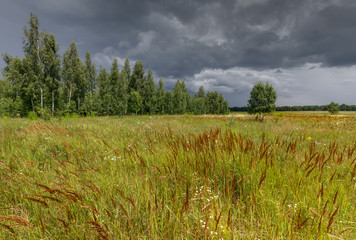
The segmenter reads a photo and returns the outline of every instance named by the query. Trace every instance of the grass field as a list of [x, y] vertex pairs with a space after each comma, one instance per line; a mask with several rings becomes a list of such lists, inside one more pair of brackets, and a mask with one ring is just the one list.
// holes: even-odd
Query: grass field
[[356, 115], [334, 117], [323, 114], [303, 114], [283, 113], [269, 117], [263, 122], [257, 122], [247, 115], [215, 116], [140, 116], [65, 119], [54, 119], [49, 121], [18, 119], [0, 119], [0, 239], [356, 239]]

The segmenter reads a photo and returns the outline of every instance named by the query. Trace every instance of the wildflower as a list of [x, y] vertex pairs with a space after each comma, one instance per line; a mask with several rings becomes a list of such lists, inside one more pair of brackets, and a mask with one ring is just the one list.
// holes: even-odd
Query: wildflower
[[309, 141], [313, 140], [313, 137], [312, 139], [309, 135], [309, 137], [305, 138]]

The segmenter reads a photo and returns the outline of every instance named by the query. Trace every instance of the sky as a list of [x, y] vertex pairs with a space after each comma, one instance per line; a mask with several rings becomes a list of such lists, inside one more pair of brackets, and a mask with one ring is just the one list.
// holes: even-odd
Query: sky
[[[171, 90], [177, 80], [185, 80], [189, 91], [194, 94], [201, 85], [208, 91], [219, 91], [229, 102], [230, 106], [246, 106], [252, 86], [259, 81], [271, 83], [278, 93], [277, 106], [294, 105], [321, 105], [328, 104], [332, 101], [348, 104], [356, 104], [356, 0], [168, 0], [0, 0], [0, 53], [6, 52], [11, 55], [22, 57], [22, 43], [23, 29], [28, 21], [31, 11], [39, 17], [40, 29], [54, 34], [62, 53], [68, 48], [71, 41], [75, 41], [83, 59], [86, 51], [90, 51], [95, 64], [109, 69], [115, 57], [121, 65], [127, 56], [133, 63], [138, 60], [142, 60], [146, 68], [151, 68], [154, 73], [156, 83], [161, 76], [167, 90]], [[4, 62], [0, 60], [0, 66], [4, 67]]]

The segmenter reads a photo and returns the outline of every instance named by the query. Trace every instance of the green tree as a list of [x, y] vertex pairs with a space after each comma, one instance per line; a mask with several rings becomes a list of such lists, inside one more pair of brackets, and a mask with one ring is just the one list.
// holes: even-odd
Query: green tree
[[275, 103], [277, 98], [277, 94], [272, 85], [268, 84], [269, 83], [264, 84], [261, 82], [257, 82], [259, 83], [255, 84], [250, 93], [250, 98], [248, 101], [248, 112], [251, 114], [257, 114], [257, 117], [261, 116], [263, 121], [263, 119], [265, 114], [268, 113], [275, 111], [276, 107]]
[[27, 101], [28, 104], [26, 106], [23, 102], [23, 99], [25, 99], [27, 95], [27, 91], [24, 91], [26, 75], [26, 70], [24, 65], [24, 61], [17, 57], [13, 58], [9, 55], [5, 53], [3, 56], [6, 66], [2, 69], [2, 73], [5, 78], [1, 84], [0, 88], [7, 89], [5, 94], [0, 94], [4, 97], [8, 98], [7, 103], [10, 102], [9, 98], [16, 105], [10, 106], [13, 111], [14, 115], [26, 115], [30, 111], [31, 107], [30, 101]]
[[160, 78], [157, 89], [155, 92], [155, 106], [156, 112], [161, 114], [165, 113], [165, 93], [164, 84], [162, 78]]
[[81, 102], [84, 102], [84, 98], [86, 90], [86, 79], [84, 73], [84, 67], [79, 55], [75, 42], [73, 41], [70, 45], [69, 49], [66, 50], [63, 57], [63, 61], [62, 76], [64, 83], [64, 90], [65, 96], [67, 100], [67, 107], [68, 109], [76, 103], [72, 104], [72, 98], [77, 100], [77, 111], [79, 111]]
[[174, 113], [177, 114], [182, 114], [186, 113], [187, 107], [187, 99], [189, 94], [188, 92], [184, 81], [181, 81], [177, 80], [173, 90], [173, 99]]
[[27, 67], [26, 80], [26, 85], [25, 83], [27, 95], [30, 98], [32, 109], [35, 113], [35, 101], [37, 97], [37, 89], [40, 88], [40, 105], [43, 110], [43, 93], [44, 85], [40, 55], [40, 42], [39, 21], [37, 16], [32, 13], [30, 15], [30, 19], [27, 26], [24, 27], [23, 48], [25, 56], [25, 62]]
[[201, 114], [205, 114], [206, 112], [206, 97], [205, 90], [203, 86], [201, 86], [198, 91], [195, 95], [193, 102], [193, 110], [194, 114], [198, 114], [197, 115]]
[[55, 103], [56, 99], [58, 100], [59, 89], [60, 81], [60, 58], [58, 52], [58, 46], [56, 42], [55, 38], [53, 34], [44, 33], [41, 44], [42, 45], [40, 53], [43, 69], [43, 75], [45, 86], [50, 94], [51, 102], [51, 112], [52, 118], [54, 115], [55, 107]]
[[105, 68], [101, 67], [100, 66], [99, 75], [97, 76], [98, 92], [98, 93], [100, 101], [100, 106], [99, 113], [105, 115], [109, 115], [111, 112], [111, 89], [110, 82], [111, 84], [110, 75]]
[[174, 112], [174, 107], [173, 96], [172, 92], [168, 91], [165, 92], [164, 100], [165, 98], [164, 103], [164, 113], [169, 114], [173, 114]]
[[12, 58], [11, 56], [5, 53], [4, 55], [3, 53], [3, 58], [6, 65], [2, 70], [3, 75], [10, 85], [13, 91], [10, 97], [15, 98], [20, 97], [22, 93], [23, 95], [22, 89], [25, 76], [25, 70], [23, 65], [23, 61], [17, 57]]
[[331, 114], [335, 114], [339, 113], [339, 104], [336, 103], [332, 101], [327, 107], [329, 113]]
[[95, 63], [92, 63], [91, 55], [89, 51], [86, 52], [85, 61], [85, 74], [87, 86], [87, 95], [88, 95], [85, 99], [86, 104], [88, 109], [89, 114], [92, 115], [93, 113], [93, 109], [94, 105], [93, 100], [95, 92], [96, 84], [96, 68], [94, 64]]
[[128, 88], [130, 76], [130, 65], [128, 59], [126, 58], [124, 66], [120, 74], [119, 79], [118, 85], [117, 96], [119, 100], [118, 113], [119, 115], [123, 115], [127, 113], [128, 110], [129, 90]]
[[137, 91], [133, 91], [130, 93], [129, 104], [131, 112], [136, 114], [140, 111], [142, 104], [142, 97], [140, 95]]
[[130, 90], [128, 91], [136, 91], [140, 93], [141, 94], [142, 92], [144, 80], [144, 76], [145, 72], [143, 68], [143, 64], [142, 61], [137, 61], [135, 63], [133, 71], [130, 77], [129, 88]]
[[118, 114], [117, 109], [120, 101], [118, 95], [119, 88], [120, 74], [119, 69], [118, 62], [116, 58], [114, 58], [111, 68], [110, 81], [110, 87], [109, 91], [110, 95], [110, 112], [113, 114]]
[[150, 114], [154, 114], [156, 110], [155, 107], [155, 84], [153, 78], [153, 74], [151, 70], [152, 69], [148, 69], [147, 75], [144, 82], [144, 88], [143, 92], [144, 98], [144, 112]]
[[220, 105], [221, 98], [218, 92], [209, 92], [211, 91], [207, 92], [206, 99], [207, 113], [210, 114], [220, 114], [221, 112], [221, 103]]
[[129, 78], [130, 80], [131, 74], [131, 68], [129, 59], [126, 57], [122, 71], [123, 72], [124, 72], [128, 80]]

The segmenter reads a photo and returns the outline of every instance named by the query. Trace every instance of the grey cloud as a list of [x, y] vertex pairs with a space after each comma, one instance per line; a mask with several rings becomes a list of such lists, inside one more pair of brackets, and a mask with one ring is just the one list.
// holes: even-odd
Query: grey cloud
[[[9, 33], [0, 39], [1, 47], [5, 45], [8, 52], [13, 55], [21, 54], [21, 40], [22, 28], [25, 24], [31, 11], [38, 15], [41, 23], [41, 28], [54, 33], [61, 46], [62, 53], [72, 40], [82, 43], [77, 47], [83, 57], [86, 50], [90, 51], [95, 58], [96, 63], [109, 68], [111, 59], [129, 57], [132, 61], [141, 60], [159, 76], [168, 79], [190, 79], [208, 69], [230, 70], [237, 67], [262, 71], [294, 68], [302, 66], [306, 63], [320, 63], [324, 66], [350, 66], [356, 64], [356, 49], [353, 44], [356, 37], [356, 2], [351, 0], [228, 0], [221, 1], [205, 0], [159, 0], [155, 1], [143, 0], [90, 0], [62, 1], [52, 0], [16, 1], [4, 0], [8, 10], [0, 9], [0, 19], [3, 24], [9, 18], [16, 24], [6, 28], [1, 26], [1, 31]], [[221, 89], [225, 91], [246, 91], [241, 89], [236, 90], [230, 82], [224, 84], [223, 80], [209, 82], [214, 89]], [[193, 91], [197, 84], [189, 85]], [[299, 80], [294, 78], [290, 85]], [[299, 91], [296, 85], [293, 91]]]
[[300, 105], [327, 104], [333, 101], [349, 104], [353, 104], [354, 97], [354, 90], [356, 87], [356, 81], [354, 77], [356, 74], [356, 66], [350, 67], [324, 67], [319, 64], [306, 64], [299, 67], [293, 68], [271, 69], [259, 70], [248, 68], [235, 67], [228, 69], [205, 69], [188, 79], [187, 85], [196, 92], [201, 85], [208, 91], [221, 91], [233, 106], [245, 106], [249, 97], [249, 93], [255, 83], [259, 81], [268, 82], [273, 85], [278, 94], [277, 105]]

